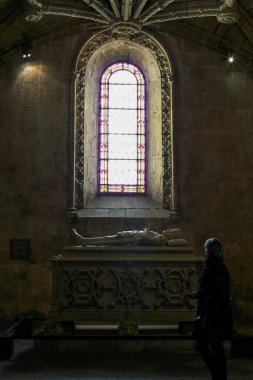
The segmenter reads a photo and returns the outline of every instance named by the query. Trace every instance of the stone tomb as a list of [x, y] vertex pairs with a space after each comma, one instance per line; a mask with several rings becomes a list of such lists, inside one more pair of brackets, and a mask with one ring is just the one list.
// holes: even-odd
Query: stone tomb
[[65, 246], [62, 255], [53, 257], [51, 261], [53, 268], [53, 301], [51, 316], [56, 320], [62, 321], [66, 320], [78, 323], [90, 323], [99, 324], [104, 323], [113, 324], [125, 321], [133, 321], [138, 324], [176, 324], [180, 321], [190, 321], [195, 318], [196, 302], [188, 299], [187, 294], [197, 288], [199, 276], [203, 266], [203, 259], [194, 256], [193, 249], [187, 246], [133, 246], [129, 245], [121, 246]]

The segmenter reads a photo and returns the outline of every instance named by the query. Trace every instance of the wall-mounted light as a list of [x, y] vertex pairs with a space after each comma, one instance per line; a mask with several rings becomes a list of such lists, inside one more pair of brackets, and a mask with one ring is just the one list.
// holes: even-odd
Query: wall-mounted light
[[31, 41], [29, 39], [25, 39], [21, 46], [22, 51], [22, 55], [23, 59], [27, 59], [31, 57]]
[[236, 56], [234, 52], [231, 48], [227, 46], [221, 41], [218, 45], [218, 47], [222, 53], [222, 60], [230, 65], [234, 64], [236, 60]]
[[32, 57], [31, 56], [30, 50], [25, 50], [24, 52], [23, 50], [22, 56], [24, 59]]
[[230, 65], [231, 64], [235, 62], [235, 56], [231, 54], [227, 57], [227, 61]]
[[222, 60], [228, 64], [226, 65], [233, 66], [236, 62], [236, 58], [235, 54], [228, 52], [225, 53], [222, 59]]

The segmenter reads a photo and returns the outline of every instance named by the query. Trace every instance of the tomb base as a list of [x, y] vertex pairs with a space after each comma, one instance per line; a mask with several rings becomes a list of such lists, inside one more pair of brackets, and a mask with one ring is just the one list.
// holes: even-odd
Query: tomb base
[[92, 246], [65, 246], [62, 255], [53, 257], [51, 261], [53, 269], [53, 301], [51, 313], [51, 317], [60, 321], [75, 321], [75, 323], [108, 324], [130, 321], [140, 324], [176, 324], [180, 321], [189, 321], [195, 318], [196, 301], [189, 300], [187, 294], [197, 289], [199, 276], [203, 266], [203, 259], [194, 256], [192, 248], [186, 246], [180, 247], [118, 246], [96, 247]]

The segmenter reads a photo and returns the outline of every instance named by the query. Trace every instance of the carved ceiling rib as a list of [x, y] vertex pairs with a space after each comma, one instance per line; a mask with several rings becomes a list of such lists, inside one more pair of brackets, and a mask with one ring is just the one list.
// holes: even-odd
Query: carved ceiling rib
[[225, 23], [231, 23], [237, 21], [238, 17], [238, 13], [236, 7], [225, 7], [224, 2], [220, 7], [207, 1], [203, 2], [201, 7], [199, 1], [197, 6], [195, 1], [191, 1], [186, 3], [189, 4], [186, 6], [185, 2], [172, 4], [168, 11], [165, 10], [160, 16], [150, 18], [145, 15], [140, 18], [140, 20], [144, 25], [148, 25], [180, 19], [184, 19], [196, 17], [204, 17], [213, 16], [217, 17], [218, 21]]
[[146, 4], [148, 0], [139, 0], [139, 1], [136, 8], [134, 12], [133, 18], [136, 19], [138, 18]]
[[238, 7], [240, 15], [240, 18], [238, 22], [238, 25], [245, 35], [249, 40], [249, 41], [253, 43], [253, 21], [246, 10], [239, 4]]
[[154, 4], [149, 7], [143, 14], [141, 18], [143, 22], [148, 20], [154, 15], [160, 11], [165, 8], [170, 4], [174, 2], [174, 0], [157, 0]]
[[116, 18], [120, 18], [121, 17], [119, 5], [117, 0], [110, 0], [110, 3], [113, 10], [114, 14]]
[[[43, 14], [50, 14], [63, 15], [73, 17], [86, 18], [104, 24], [105, 20], [111, 24], [121, 19], [123, 22], [135, 20], [147, 25], [185, 18], [216, 16], [219, 22], [230, 23], [237, 21], [238, 12], [235, 0], [225, 0], [221, 1], [205, 0], [198, 1], [198, 0], [179, 1], [171, 0], [156, 0], [152, 1], [144, 0], [137, 2], [133, 0], [123, 0], [120, 2], [116, 0], [102, 1], [104, 0], [82, 0], [87, 6], [92, 8], [97, 14], [96, 18], [93, 12], [90, 13], [85, 10], [79, 9], [74, 6], [64, 6], [47, 4], [33, 0], [26, 0], [33, 12], [34, 13], [25, 18], [29, 21], [39, 21]], [[135, 7], [133, 16], [132, 17], [133, 5]], [[108, 8], [108, 3], [111, 7], [111, 9]]]
[[83, 0], [85, 3], [93, 8], [101, 15], [110, 22], [112, 22], [114, 17], [113, 18], [113, 14], [111, 11], [110, 12], [106, 6], [105, 8], [105, 3], [99, 0]]
[[62, 16], [68, 16], [68, 17], [84, 19], [95, 21], [104, 24], [108, 24], [108, 21], [101, 18], [97, 13], [93, 12], [88, 12], [84, 10], [74, 9], [71, 7], [51, 6], [51, 5], [44, 8], [43, 9], [43, 14], [53, 15]]
[[[170, 33], [175, 29], [182, 30], [182, 36], [189, 38], [187, 30], [193, 23], [196, 27], [196, 33], [195, 40], [200, 42], [202, 30], [205, 36], [211, 29], [213, 36], [225, 43], [232, 44], [236, 53], [240, 50], [240, 54], [247, 62], [247, 66], [253, 66], [253, 18], [251, 0], [22, 0], [18, 1], [8, 0], [0, 0], [0, 30], [2, 39], [0, 43], [0, 55], [6, 59], [12, 54], [8, 52], [17, 49], [24, 39], [24, 35], [28, 35], [33, 41], [40, 38], [37, 33], [44, 35], [43, 39], [50, 38], [49, 34], [53, 31], [58, 32], [61, 28], [63, 34], [67, 32], [68, 18], [72, 19], [70, 28], [82, 26], [98, 32], [109, 28], [115, 33], [121, 32], [127, 34], [139, 33], [145, 27]], [[222, 35], [216, 33], [215, 20], [208, 21], [209, 16], [216, 17], [217, 23], [232, 24], [232, 30], [224, 25], [218, 30], [222, 30]], [[24, 20], [31, 22], [38, 22], [43, 19], [37, 26], [28, 25]], [[198, 19], [207, 17], [206, 25]], [[45, 28], [46, 24], [50, 25], [49, 29]], [[15, 28], [18, 19], [19, 27]], [[181, 22], [171, 22], [177, 19]], [[56, 16], [49, 18], [45, 15]]]
[[123, 1], [122, 10], [122, 16], [125, 22], [126, 21], [127, 21], [132, 14], [132, 10], [133, 2], [132, 0], [125, 0]]

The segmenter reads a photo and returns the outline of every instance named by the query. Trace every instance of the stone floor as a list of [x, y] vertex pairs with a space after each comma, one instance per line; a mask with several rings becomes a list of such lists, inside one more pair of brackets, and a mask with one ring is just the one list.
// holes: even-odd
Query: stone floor
[[[9, 360], [0, 361], [0, 380], [7, 380], [13, 379], [28, 380], [32, 379], [41, 380], [80, 380], [84, 379], [91, 380], [193, 380], [206, 380], [211, 379], [201, 360], [195, 351], [192, 342], [163, 342], [163, 348], [159, 343], [154, 342], [149, 346], [141, 347], [134, 341], [132, 347], [125, 345], [125, 347], [112, 347], [109, 342], [96, 343], [96, 347], [79, 346], [69, 342], [67, 347], [59, 346], [49, 343], [35, 345], [31, 340], [15, 340], [15, 355]], [[229, 346], [225, 346], [228, 358], [229, 380], [253, 380], [253, 359], [241, 359], [231, 358], [229, 352]]]

